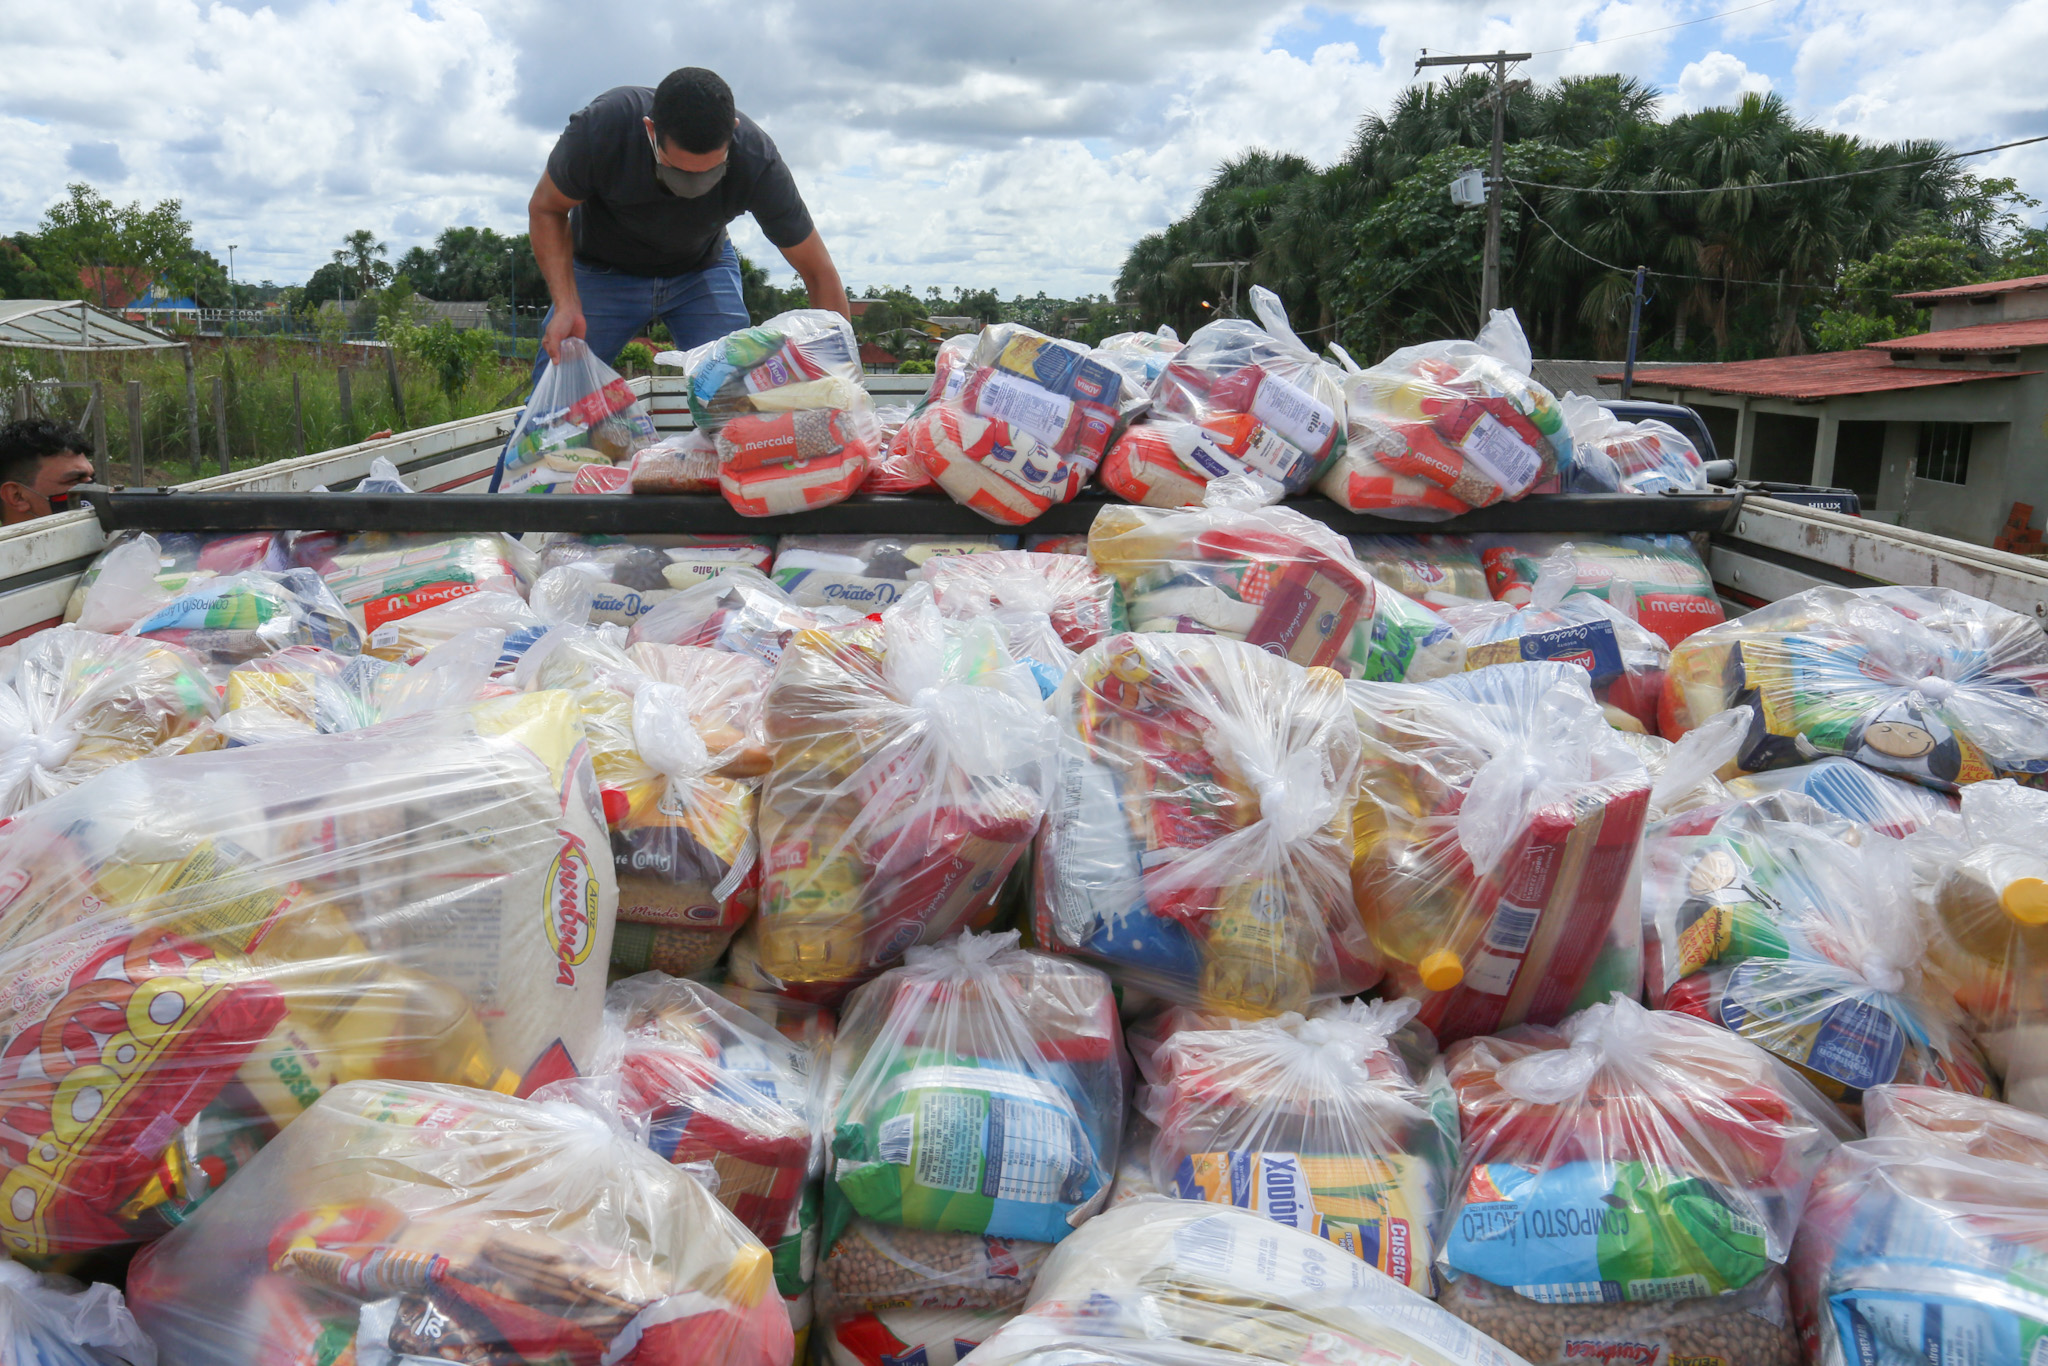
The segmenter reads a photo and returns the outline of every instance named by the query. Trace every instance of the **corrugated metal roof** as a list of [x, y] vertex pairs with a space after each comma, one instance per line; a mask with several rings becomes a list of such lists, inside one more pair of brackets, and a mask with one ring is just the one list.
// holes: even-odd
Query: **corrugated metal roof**
[[2006, 280], [1990, 281], [1941, 289], [1903, 293], [1893, 296], [1899, 300], [1922, 304], [1961, 300], [2036, 289], [2048, 288], [2048, 275], [2036, 275]]
[[1940, 330], [1868, 344], [1868, 349], [1891, 353], [1966, 352], [2008, 351], [2031, 346], [2048, 346], [2048, 317], [2002, 322], [1993, 322]]
[[0, 300], [0, 345], [59, 350], [148, 349], [170, 347], [181, 344], [159, 332], [77, 301], [29, 300]]
[[[1853, 351], [1713, 364], [1662, 367], [1647, 375], [1639, 373], [1637, 384], [1733, 395], [1802, 401], [2017, 377], [2039, 371], [1922, 369], [1894, 365], [1884, 354], [1871, 351]], [[1601, 380], [1619, 380], [1619, 371], [1601, 374]]]

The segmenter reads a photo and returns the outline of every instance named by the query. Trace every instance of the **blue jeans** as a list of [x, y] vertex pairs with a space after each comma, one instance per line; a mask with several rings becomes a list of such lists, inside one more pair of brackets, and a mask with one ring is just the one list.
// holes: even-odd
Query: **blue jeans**
[[[749, 325], [736, 250], [728, 237], [718, 262], [706, 269], [670, 277], [652, 277], [633, 275], [577, 261], [573, 271], [586, 325], [585, 341], [595, 357], [608, 365], [624, 345], [645, 330], [652, 318], [659, 317], [667, 326], [678, 349], [687, 350]], [[537, 380], [547, 359], [544, 347], [537, 355], [531, 378]]]

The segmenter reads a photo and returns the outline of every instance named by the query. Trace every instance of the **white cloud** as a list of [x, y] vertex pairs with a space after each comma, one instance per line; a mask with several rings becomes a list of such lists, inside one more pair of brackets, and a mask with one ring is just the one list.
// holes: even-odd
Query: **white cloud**
[[1678, 78], [1672, 112], [1689, 112], [1736, 103], [1743, 95], [1768, 93], [1772, 87], [1771, 78], [1761, 73], [1751, 71], [1741, 59], [1725, 52], [1713, 51], [1684, 67]]

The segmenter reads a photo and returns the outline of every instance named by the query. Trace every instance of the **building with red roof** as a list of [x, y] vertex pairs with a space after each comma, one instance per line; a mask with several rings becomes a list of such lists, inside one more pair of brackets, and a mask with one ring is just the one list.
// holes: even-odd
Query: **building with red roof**
[[1853, 488], [1861, 496], [1866, 516], [1987, 545], [2017, 502], [2048, 512], [2048, 274], [1896, 296], [1929, 311], [1929, 332], [1877, 342], [1856, 351], [1712, 364], [1659, 366], [1638, 370], [1635, 388], [1642, 396], [1686, 404], [1702, 414], [1724, 458], [1733, 458], [1742, 477]]

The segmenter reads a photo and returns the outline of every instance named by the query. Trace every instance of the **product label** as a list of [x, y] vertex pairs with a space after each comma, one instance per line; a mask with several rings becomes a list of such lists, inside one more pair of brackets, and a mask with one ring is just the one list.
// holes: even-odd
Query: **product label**
[[1241, 1151], [1188, 1154], [1175, 1174], [1175, 1192], [1180, 1198], [1234, 1205], [1322, 1238], [1412, 1288], [1426, 1290], [1432, 1251], [1428, 1243], [1430, 1218], [1440, 1203], [1428, 1165], [1401, 1154], [1386, 1159], [1337, 1154]]
[[1482, 414], [1476, 420], [1461, 444], [1464, 455], [1512, 497], [1526, 490], [1535, 480], [1541, 468], [1541, 455], [1491, 414]]
[[1072, 400], [1027, 381], [999, 372], [988, 372], [975, 398], [975, 411], [982, 417], [1000, 420], [1033, 437], [1048, 447], [1054, 447], [1064, 435], [1072, 410]]
[[1338, 421], [1333, 410], [1305, 390], [1268, 371], [1254, 393], [1249, 411], [1259, 423], [1296, 448], [1313, 456], [1319, 456], [1332, 442]]
[[911, 1105], [878, 1125], [876, 1150], [882, 1163], [909, 1167], [918, 1186], [1033, 1204], [1073, 1204], [1088, 1168], [1087, 1143], [1072, 1114], [1071, 1104], [1058, 1088], [1015, 1073], [992, 1069], [940, 1067], [913, 1069], [898, 1080]]
[[1596, 684], [1622, 675], [1623, 668], [1617, 636], [1612, 622], [1599, 621], [1470, 646], [1467, 655], [1467, 669], [1476, 669], [1499, 663], [1546, 660], [1573, 664], [1585, 669]]
[[1899, 1023], [1878, 1006], [1818, 984], [1797, 965], [1778, 960], [1752, 959], [1735, 968], [1727, 981], [1720, 1012], [1723, 1024], [1777, 1055], [1857, 1091], [1895, 1079], [1907, 1040]]

